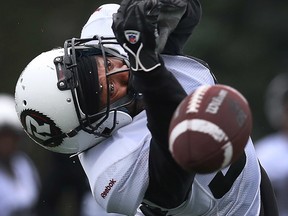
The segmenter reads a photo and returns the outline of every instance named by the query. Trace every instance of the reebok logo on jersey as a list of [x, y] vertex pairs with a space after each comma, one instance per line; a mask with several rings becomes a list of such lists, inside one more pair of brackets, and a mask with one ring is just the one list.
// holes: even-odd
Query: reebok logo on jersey
[[105, 188], [103, 192], [102, 191], [101, 196], [104, 200], [105, 198], [108, 194], [109, 192], [116, 182], [116, 180], [112, 179], [111, 179], [109, 183]]

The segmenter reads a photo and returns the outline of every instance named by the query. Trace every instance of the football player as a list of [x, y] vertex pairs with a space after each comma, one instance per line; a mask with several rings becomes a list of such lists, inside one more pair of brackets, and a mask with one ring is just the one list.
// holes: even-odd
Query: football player
[[128, 215], [244, 215], [277, 215], [273, 191], [264, 194], [261, 185], [266, 182], [270, 190], [269, 179], [261, 177], [263, 173], [257, 160], [251, 139], [247, 143], [243, 156], [236, 162], [224, 169], [203, 175], [184, 171], [173, 159], [168, 149], [168, 129], [171, 116], [180, 102], [200, 85], [215, 85], [215, 80], [206, 63], [195, 58], [183, 55], [182, 51], [185, 43], [198, 23], [201, 15], [201, 7], [198, 0], [177, 1], [167, 0], [124, 0], [121, 5], [109, 4], [99, 7], [91, 16], [82, 30], [81, 39], [74, 38], [65, 42], [63, 49], [55, 49], [41, 54], [31, 61], [20, 76], [16, 88], [17, 111], [24, 128], [30, 137], [43, 147], [52, 151], [71, 154], [77, 153], [87, 175], [95, 202], [107, 212]]

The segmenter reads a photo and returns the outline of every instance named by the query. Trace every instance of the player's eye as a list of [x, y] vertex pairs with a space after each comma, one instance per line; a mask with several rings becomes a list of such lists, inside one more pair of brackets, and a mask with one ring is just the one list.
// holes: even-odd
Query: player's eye
[[113, 69], [113, 65], [111, 61], [108, 59], [107, 59], [106, 63], [108, 71], [111, 71]]

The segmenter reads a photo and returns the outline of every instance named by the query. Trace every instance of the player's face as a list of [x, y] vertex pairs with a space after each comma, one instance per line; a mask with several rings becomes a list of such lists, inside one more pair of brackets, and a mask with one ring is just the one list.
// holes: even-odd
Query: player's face
[[[96, 58], [98, 69], [99, 83], [101, 87], [102, 91], [100, 99], [102, 107], [104, 107], [107, 103], [106, 98], [107, 100], [107, 88], [111, 89], [110, 90], [110, 103], [112, 103], [119, 99], [127, 94], [127, 88], [128, 84], [129, 76], [128, 70], [124, 72], [116, 73], [107, 77], [105, 71], [105, 65], [103, 57], [97, 56]], [[123, 61], [115, 57], [108, 57], [106, 59], [107, 61], [107, 65], [108, 73], [114, 72], [116, 71], [128, 69], [128, 68], [124, 63]], [[107, 87], [107, 83], [106, 79], [108, 79], [108, 81], [109, 85]]]

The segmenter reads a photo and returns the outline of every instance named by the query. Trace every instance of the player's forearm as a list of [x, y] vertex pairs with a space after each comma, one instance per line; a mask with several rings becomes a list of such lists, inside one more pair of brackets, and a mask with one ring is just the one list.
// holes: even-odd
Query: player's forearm
[[186, 95], [187, 94], [171, 72], [166, 69], [163, 62], [161, 60], [161, 66], [150, 72], [146, 73], [142, 71], [137, 72], [133, 72], [134, 78], [134, 83], [138, 90], [143, 94], [148, 122], [148, 127], [152, 134], [152, 140], [150, 145], [149, 162], [149, 185], [145, 195], [145, 199], [154, 204], [168, 209], [175, 208], [183, 203], [186, 199], [195, 175], [192, 173], [188, 173], [178, 166], [172, 158], [168, 148], [168, 131], [170, 123], [170, 120], [176, 108]]
[[171, 72], [166, 69], [163, 62], [161, 62], [162, 66], [148, 73], [142, 72], [134, 72], [135, 80], [134, 78], [134, 83], [137, 89], [143, 94], [145, 103], [145, 108], [147, 113], [148, 121], [148, 127], [152, 134], [154, 139], [161, 145], [168, 149], [168, 130], [171, 118], [175, 110], [178, 105], [186, 95], [186, 94], [182, 87], [176, 79]]

